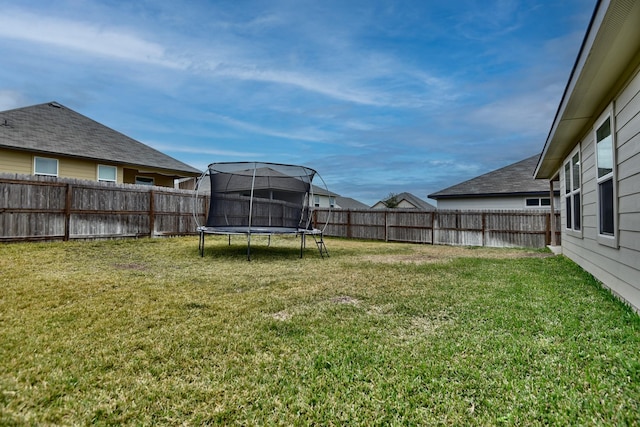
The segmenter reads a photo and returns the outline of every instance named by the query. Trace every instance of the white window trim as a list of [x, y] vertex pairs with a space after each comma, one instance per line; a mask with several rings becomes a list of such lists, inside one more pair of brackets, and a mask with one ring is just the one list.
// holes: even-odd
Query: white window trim
[[[112, 165], [98, 164], [96, 168], [97, 177], [97, 181], [102, 182], [110, 182], [117, 183], [118, 175], [118, 169], [117, 167]], [[100, 168], [102, 167], [106, 167], [115, 169], [115, 179], [113, 180], [101, 179], [100, 174]]]
[[[55, 158], [46, 157], [42, 156], [34, 156], [33, 161], [33, 171], [34, 175], [43, 176], [49, 176], [58, 177], [59, 175], [59, 160]], [[56, 163], [56, 170], [55, 174], [45, 173], [39, 173], [36, 169], [36, 165], [37, 159], [54, 160]]]
[[[583, 197], [583, 168], [584, 170], [581, 148], [581, 144], [578, 144], [572, 152], [570, 153], [562, 164], [562, 173], [564, 184], [563, 193], [562, 191], [561, 199], [564, 204], [563, 208], [563, 212], [565, 216], [563, 223], [563, 230], [569, 235], [578, 238], [583, 238], [584, 220], [584, 215], [583, 208], [584, 204]], [[576, 190], [570, 189], [569, 193], [566, 192], [567, 185], [572, 185], [566, 181], [565, 166], [568, 162], [570, 165], [570, 175], [573, 180], [573, 170], [572, 159], [578, 153], [580, 169], [579, 173], [580, 179], [580, 184]], [[572, 227], [574, 224], [573, 218], [575, 211], [574, 196], [576, 193], [580, 193], [580, 229], [568, 228], [567, 226], [566, 211], [566, 201], [567, 197], [570, 197], [571, 203], [571, 213], [572, 217], [571, 219]]]
[[[620, 247], [618, 239], [619, 234], [618, 225], [618, 203], [617, 186], [616, 147], [616, 125], [614, 111], [614, 105], [612, 102], [605, 111], [600, 116], [593, 126], [595, 163], [596, 195], [596, 224], [597, 236], [596, 240], [600, 244], [616, 248]], [[598, 164], [597, 129], [609, 118], [610, 121], [612, 144], [612, 174], [602, 178], [598, 177]], [[614, 230], [613, 236], [600, 233], [600, 183], [612, 178], [613, 190], [613, 208]]]

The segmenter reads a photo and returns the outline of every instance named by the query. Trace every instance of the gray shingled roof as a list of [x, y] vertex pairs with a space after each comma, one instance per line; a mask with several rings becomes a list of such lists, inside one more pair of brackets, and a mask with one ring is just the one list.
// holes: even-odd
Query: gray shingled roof
[[336, 200], [336, 204], [342, 209], [369, 209], [369, 206], [352, 198], [348, 197], [343, 197], [335, 194]]
[[[402, 192], [402, 193], [395, 195], [397, 202], [399, 203], [405, 200], [416, 207], [416, 209], [428, 211], [435, 211], [436, 207], [414, 195], [408, 192]], [[373, 206], [380, 204], [384, 204], [388, 199], [386, 199], [376, 202]]]
[[538, 180], [534, 179], [533, 174], [540, 156], [536, 154], [526, 159], [463, 182], [427, 196], [433, 199], [445, 198], [468, 197], [499, 196], [527, 195], [540, 194], [549, 195], [549, 183], [545, 180]]
[[55, 102], [51, 102], [22, 108], [0, 112], [0, 147], [52, 155], [59, 155], [140, 167], [156, 168], [183, 176], [198, 176], [202, 172], [171, 157]]
[[396, 196], [398, 201], [406, 200], [415, 206], [419, 209], [428, 211], [432, 211], [436, 210], [436, 207], [412, 194], [413, 193], [403, 192]]

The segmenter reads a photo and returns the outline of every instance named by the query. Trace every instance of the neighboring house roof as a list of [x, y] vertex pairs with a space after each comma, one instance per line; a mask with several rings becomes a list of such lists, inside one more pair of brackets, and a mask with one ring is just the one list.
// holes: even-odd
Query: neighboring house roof
[[202, 172], [194, 168], [146, 145], [74, 111], [56, 102], [52, 102], [0, 112], [0, 147], [51, 155], [58, 155], [127, 165], [165, 170], [173, 174], [177, 173], [181, 176], [198, 176]]
[[542, 154], [535, 170], [535, 177], [542, 179], [553, 178], [560, 166], [580, 137], [586, 126], [593, 122], [602, 111], [602, 104], [611, 100], [611, 95], [619, 91], [622, 85], [627, 79], [625, 73], [636, 68], [640, 63], [640, 1], [599, 0], [597, 4], [550, 130]]
[[535, 155], [528, 158], [463, 182], [429, 195], [428, 197], [432, 199], [462, 198], [475, 197], [500, 196], [509, 196], [542, 194], [549, 195], [549, 185], [547, 182], [534, 179], [533, 173], [540, 155]]
[[[436, 207], [412, 194], [413, 193], [404, 192], [399, 194], [395, 195], [396, 200], [399, 204], [404, 201], [412, 205], [417, 209], [423, 210], [432, 211], [436, 210]], [[378, 202], [371, 207], [375, 208], [386, 208], [385, 202], [389, 199], [385, 199]]]
[[346, 197], [341, 196], [326, 189], [316, 185], [312, 185], [312, 189], [314, 194], [328, 197], [335, 197], [335, 201], [336, 205], [343, 209], [368, 209], [369, 206], [356, 200], [352, 198]]
[[336, 204], [342, 209], [369, 209], [369, 206], [352, 198], [336, 195]]

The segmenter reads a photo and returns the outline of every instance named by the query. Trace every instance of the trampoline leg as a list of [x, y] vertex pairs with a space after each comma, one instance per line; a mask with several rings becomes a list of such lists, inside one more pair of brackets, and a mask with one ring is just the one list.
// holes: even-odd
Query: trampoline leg
[[199, 239], [199, 251], [202, 258], [204, 255], [204, 232], [200, 232]]
[[303, 249], [304, 245], [305, 235], [303, 232], [300, 236], [301, 238], [300, 254], [300, 258], [303, 258]]
[[228, 245], [231, 246], [231, 236], [229, 233], [228, 238]]
[[247, 261], [250, 261], [250, 250], [251, 240], [251, 236], [249, 233], [247, 236]]

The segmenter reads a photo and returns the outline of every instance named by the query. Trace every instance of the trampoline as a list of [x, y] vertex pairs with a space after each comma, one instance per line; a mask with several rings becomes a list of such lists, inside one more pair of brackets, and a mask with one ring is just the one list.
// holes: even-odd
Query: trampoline
[[[327, 192], [326, 185], [318, 173], [309, 167], [294, 165], [260, 162], [224, 162], [210, 164], [197, 181], [194, 196], [194, 216], [199, 236], [199, 254], [204, 257], [205, 238], [206, 234], [219, 235], [228, 235], [231, 244], [231, 235], [245, 235], [247, 239], [247, 260], [251, 260], [251, 235], [262, 235], [274, 235], [294, 235], [300, 237], [300, 257], [302, 258], [307, 236], [312, 236], [322, 257], [329, 256], [323, 238], [330, 214], [322, 228], [314, 228], [313, 219], [313, 209], [311, 202], [314, 198], [312, 181], [316, 177], [321, 180]], [[208, 213], [205, 224], [199, 224], [196, 206], [200, 194], [205, 194], [208, 190], [210, 194]]]

